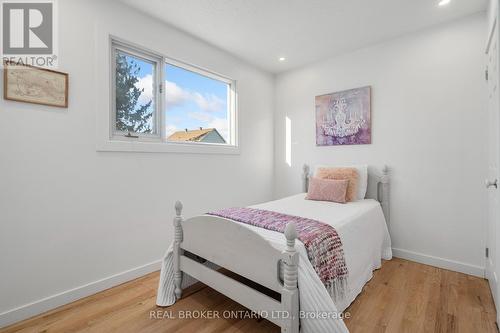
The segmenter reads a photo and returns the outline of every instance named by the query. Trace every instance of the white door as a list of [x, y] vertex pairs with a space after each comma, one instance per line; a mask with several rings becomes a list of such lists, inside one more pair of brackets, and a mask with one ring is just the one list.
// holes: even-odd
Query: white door
[[498, 56], [498, 28], [496, 18], [489, 35], [489, 40], [487, 50], [487, 68], [488, 90], [488, 101], [489, 127], [488, 150], [489, 159], [488, 164], [488, 178], [485, 183], [488, 193], [488, 215], [487, 240], [488, 256], [486, 260], [486, 276], [489, 281], [492, 293], [497, 309], [500, 309], [499, 305], [498, 282], [500, 263], [500, 243], [499, 200], [499, 194], [497, 182], [499, 175], [499, 157], [500, 153], [499, 134], [500, 121], [499, 112], [499, 102], [498, 79], [499, 75]]

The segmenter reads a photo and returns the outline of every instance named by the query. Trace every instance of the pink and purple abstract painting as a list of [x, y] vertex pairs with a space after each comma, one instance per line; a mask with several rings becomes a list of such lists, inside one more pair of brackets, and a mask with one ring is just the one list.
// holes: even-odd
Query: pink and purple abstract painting
[[371, 144], [371, 87], [368, 86], [319, 96], [316, 96], [315, 102], [316, 106], [316, 144], [319, 146], [342, 145]]

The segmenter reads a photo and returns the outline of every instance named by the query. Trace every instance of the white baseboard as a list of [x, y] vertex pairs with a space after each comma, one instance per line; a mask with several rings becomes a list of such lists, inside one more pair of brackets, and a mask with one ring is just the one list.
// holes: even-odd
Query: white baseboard
[[42, 299], [21, 306], [7, 311], [0, 314], [0, 328], [34, 316], [91, 295], [145, 275], [158, 270], [161, 268], [161, 259], [153, 262], [98, 280]]
[[[8, 326], [14, 323], [45, 312], [118, 285], [145, 275], [160, 269], [162, 260], [158, 260], [126, 271], [71, 289], [7, 311], [0, 314], [0, 327]], [[394, 248], [392, 249], [394, 257], [405, 259], [437, 267], [480, 277], [484, 277], [485, 271], [484, 267], [476, 266], [460, 262], [432, 256], [401, 249]]]
[[393, 256], [404, 259], [445, 269], [460, 272], [466, 274], [475, 276], [483, 278], [485, 277], [485, 268], [456, 261], [415, 252], [402, 249], [392, 248]]

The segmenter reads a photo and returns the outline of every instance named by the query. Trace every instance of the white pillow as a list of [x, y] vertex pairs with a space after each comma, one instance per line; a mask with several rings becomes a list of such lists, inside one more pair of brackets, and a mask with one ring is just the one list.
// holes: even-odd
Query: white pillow
[[367, 190], [368, 182], [368, 166], [366, 165], [350, 165], [346, 166], [346, 165], [341, 166], [321, 165], [317, 165], [315, 168], [313, 176], [314, 176], [319, 168], [325, 168], [346, 167], [353, 168], [357, 169], [359, 176], [356, 198], [358, 200], [362, 200], [365, 198]]

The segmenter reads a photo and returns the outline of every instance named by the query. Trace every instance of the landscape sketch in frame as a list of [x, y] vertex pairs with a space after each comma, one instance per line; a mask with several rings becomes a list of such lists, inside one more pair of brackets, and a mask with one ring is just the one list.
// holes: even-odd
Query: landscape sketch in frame
[[4, 98], [8, 100], [52, 106], [68, 108], [68, 74], [51, 70], [25, 65], [19, 65], [9, 62], [4, 62]]
[[346, 145], [367, 144], [371, 144], [371, 86], [359, 88], [323, 95], [316, 97], [315, 101], [316, 107], [316, 146]]

